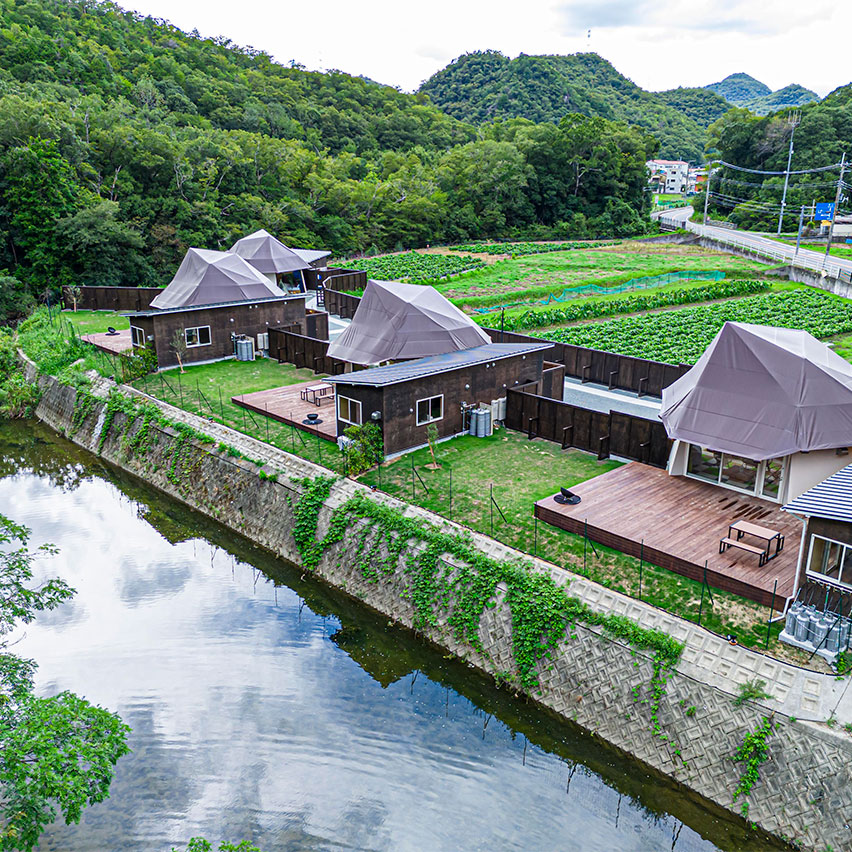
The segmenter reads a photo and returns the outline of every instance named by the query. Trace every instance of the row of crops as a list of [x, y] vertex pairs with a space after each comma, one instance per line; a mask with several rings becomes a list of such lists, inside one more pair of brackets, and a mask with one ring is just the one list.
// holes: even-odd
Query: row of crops
[[[503, 328], [513, 331], [539, 328], [617, 314], [635, 313], [672, 306], [730, 298], [765, 292], [771, 287], [767, 282], [752, 280], [735, 280], [718, 282], [700, 286], [650, 292], [638, 292], [615, 299], [589, 299], [573, 301], [562, 307], [547, 307], [529, 310], [519, 314], [506, 314], [503, 319]], [[493, 312], [476, 319], [484, 327], [493, 327], [501, 321], [499, 312]]]
[[726, 321], [735, 321], [805, 330], [816, 337], [823, 338], [852, 331], [852, 303], [811, 289], [797, 289], [751, 296], [738, 300], [637, 316], [623, 317], [541, 333], [547, 339], [669, 363], [694, 364]]
[[591, 249], [616, 244], [612, 241], [606, 242], [576, 242], [550, 243], [515, 242], [511, 243], [477, 243], [465, 244], [452, 247], [454, 251], [482, 253], [492, 255], [511, 255], [516, 256], [582, 249]]
[[478, 269], [486, 265], [483, 259], [467, 256], [412, 252], [361, 259], [351, 262], [353, 267], [365, 271], [370, 278], [422, 284], [435, 282], [447, 277], [471, 270]]

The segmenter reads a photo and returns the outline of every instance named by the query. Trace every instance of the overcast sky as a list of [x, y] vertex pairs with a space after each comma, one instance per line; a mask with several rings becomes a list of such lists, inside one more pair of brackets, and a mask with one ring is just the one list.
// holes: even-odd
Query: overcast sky
[[797, 81], [823, 95], [852, 79], [847, 46], [848, 20], [843, 3], [835, 0], [617, 0], [432, 0], [421, 3], [380, 0], [315, 0], [311, 2], [243, 0], [117, 0], [121, 6], [166, 19], [184, 30], [198, 29], [205, 36], [225, 35], [235, 42], [264, 50], [284, 64], [293, 59], [311, 69], [338, 69], [410, 91], [460, 54], [479, 49], [497, 49], [508, 55], [596, 51], [643, 88], [655, 90], [683, 85], [695, 87], [717, 81], [734, 72], [745, 71], [775, 89]]

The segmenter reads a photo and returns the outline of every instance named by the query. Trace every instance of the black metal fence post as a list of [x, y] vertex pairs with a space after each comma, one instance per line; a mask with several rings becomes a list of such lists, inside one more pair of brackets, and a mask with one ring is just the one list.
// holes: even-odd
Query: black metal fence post
[[776, 577], [774, 584], [769, 616], [767, 623], [767, 633], [765, 645], [765, 649], [768, 649], [770, 639], [771, 625], [774, 608], [774, 604], [777, 588], [778, 581]]
[[644, 550], [644, 539], [642, 539], [640, 545], [640, 553], [639, 576], [639, 597], [641, 601], [642, 596], [643, 574]]
[[538, 518], [534, 514], [534, 557], [537, 557], [537, 536]]

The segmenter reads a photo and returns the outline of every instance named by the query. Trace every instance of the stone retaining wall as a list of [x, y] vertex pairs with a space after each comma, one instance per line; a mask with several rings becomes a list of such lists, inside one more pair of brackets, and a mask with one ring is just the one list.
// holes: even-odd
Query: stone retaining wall
[[[658, 626], [685, 643], [684, 656], [666, 683], [658, 713], [662, 734], [652, 734], [651, 707], [652, 657], [581, 624], [569, 631], [551, 659], [538, 664], [540, 691], [529, 697], [666, 775], [707, 800], [738, 814], [740, 806], [731, 800], [744, 768], [730, 760], [746, 734], [756, 729], [764, 717], [772, 715], [775, 727], [769, 739], [769, 759], [760, 769], [761, 778], [750, 795], [749, 820], [776, 836], [792, 839], [817, 852], [852, 850], [848, 821], [852, 813], [852, 739], [841, 730], [790, 718], [825, 720], [832, 713], [846, 716], [845, 684], [725, 643], [708, 631], [538, 560], [535, 567], [570, 585], [570, 592], [596, 610], [625, 614], [644, 626]], [[171, 456], [177, 436], [173, 430], [157, 427], [149, 450], [140, 458], [129, 454], [121, 436], [126, 424], [118, 413], [100, 455], [295, 564], [302, 560], [291, 533], [300, 479], [327, 473], [322, 468], [233, 431], [160, 403], [171, 420], [179, 419], [265, 463], [267, 472], [277, 471], [278, 481], [261, 480], [254, 464], [218, 451], [215, 445], [187, 444], [178, 483], [169, 478]], [[359, 524], [353, 524], [341, 540], [326, 550], [315, 572], [323, 579], [406, 626], [415, 626], [415, 609], [405, 593], [410, 582], [401, 559], [394, 573], [372, 582], [361, 573]], [[494, 608], [486, 608], [480, 624], [480, 652], [457, 640], [442, 612], [425, 637], [491, 675], [514, 671], [511, 615], [501, 596]], [[82, 446], [97, 453], [105, 406], [95, 406], [75, 434], [71, 434], [76, 391], [42, 376], [43, 397], [38, 409], [38, 417]], [[460, 529], [449, 521], [348, 480], [338, 480], [319, 513], [318, 539], [325, 533], [334, 509], [359, 492], [451, 532]], [[765, 678], [776, 700], [733, 706], [737, 684], [756, 675]], [[475, 546], [495, 559], [516, 559], [521, 555], [496, 541], [473, 533]], [[105, 397], [110, 386], [104, 382], [97, 391]]]

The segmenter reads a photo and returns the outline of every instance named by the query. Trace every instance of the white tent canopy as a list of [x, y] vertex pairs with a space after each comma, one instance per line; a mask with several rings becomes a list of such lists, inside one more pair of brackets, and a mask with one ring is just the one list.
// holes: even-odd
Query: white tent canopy
[[242, 258], [234, 253], [190, 248], [169, 285], [151, 301], [151, 308], [166, 309], [279, 297], [283, 295], [281, 291]]
[[820, 341], [803, 331], [741, 323], [727, 322], [690, 371], [664, 390], [661, 417], [669, 437], [759, 461], [806, 451], [852, 446], [852, 366]]
[[467, 316], [432, 287], [370, 280], [350, 325], [329, 347], [327, 355], [352, 363], [363, 365], [375, 365], [386, 361], [418, 358], [461, 350], [490, 343], [490, 338]]
[[310, 263], [295, 251], [291, 249], [264, 229], [261, 229], [239, 240], [229, 250], [242, 257], [252, 266], [263, 274], [281, 274], [310, 268]]

